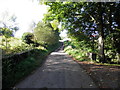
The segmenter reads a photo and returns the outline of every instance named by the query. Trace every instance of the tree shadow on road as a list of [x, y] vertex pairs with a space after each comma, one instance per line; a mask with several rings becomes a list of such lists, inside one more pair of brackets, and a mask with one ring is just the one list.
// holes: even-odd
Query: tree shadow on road
[[86, 70], [86, 71], [93, 79], [97, 85], [101, 88], [120, 88], [120, 81], [119, 83], [120, 79], [120, 74], [119, 76], [120, 72], [120, 66], [115, 66], [101, 65], [93, 63], [91, 63], [86, 61], [80, 62], [82, 61], [76, 61], [81, 65], [79, 66], [83, 66], [81, 67]]

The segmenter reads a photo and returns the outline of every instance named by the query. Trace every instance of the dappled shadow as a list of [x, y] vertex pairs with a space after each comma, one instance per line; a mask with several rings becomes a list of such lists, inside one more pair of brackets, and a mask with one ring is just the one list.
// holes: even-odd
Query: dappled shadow
[[37, 70], [34, 74], [29, 77], [17, 86], [17, 87], [30, 88], [45, 88], [43, 87], [50, 88], [94, 88], [96, 87], [94, 83], [91, 79], [85, 72], [82, 68], [80, 68], [79, 64], [75, 62], [69, 57], [68, 57], [66, 53], [64, 53], [61, 49], [60, 51], [51, 53], [48, 57], [46, 61], [42, 67]]
[[44, 70], [48, 71], [47, 70], [49, 71], [50, 70], [54, 72], [62, 70], [66, 70], [69, 71], [70, 69], [70, 73], [72, 71], [78, 71], [79, 69], [80, 68], [76, 67], [76, 63], [71, 60], [72, 59], [68, 57], [66, 53], [60, 52], [55, 52], [51, 53], [49, 57], [48, 58], [48, 59], [45, 64], [44, 67], [46, 68]]
[[85, 69], [86, 69], [87, 72], [93, 79], [99, 87], [103, 88], [107, 87], [105, 88], [118, 88], [120, 85], [120, 81], [119, 83], [120, 79], [120, 74], [119, 76], [120, 72], [120, 66], [115, 66], [101, 65], [91, 63], [85, 62], [77, 62]]

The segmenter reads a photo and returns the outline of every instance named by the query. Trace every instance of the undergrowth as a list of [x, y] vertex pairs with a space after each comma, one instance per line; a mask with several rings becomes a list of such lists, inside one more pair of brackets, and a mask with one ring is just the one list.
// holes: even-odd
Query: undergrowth
[[[21, 60], [18, 64], [14, 65], [12, 65], [12, 63], [7, 62], [3, 63], [3, 67], [1, 68], [3, 68], [2, 72], [3, 70], [2, 77], [3, 75], [2, 80], [2, 86], [3, 90], [5, 88], [10, 88], [14, 87], [14, 85], [27, 76], [36, 69], [42, 65], [45, 59], [49, 54], [60, 46], [60, 44], [58, 43], [54, 45], [49, 45], [46, 50], [36, 49], [38, 48], [34, 49], [31, 53], [30, 51], [28, 57], [23, 60]], [[5, 60], [8, 61], [12, 61], [12, 59], [10, 60]]]

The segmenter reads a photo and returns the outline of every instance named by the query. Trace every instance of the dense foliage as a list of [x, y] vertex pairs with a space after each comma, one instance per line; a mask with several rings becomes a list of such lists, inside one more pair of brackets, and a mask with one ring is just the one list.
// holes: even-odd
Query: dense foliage
[[37, 68], [42, 65], [45, 59], [49, 54], [60, 46], [60, 43], [56, 43], [58, 44], [50, 45], [47, 47], [48, 49], [43, 48], [45, 47], [38, 47], [33, 49], [20, 54], [16, 54], [8, 58], [3, 58], [3, 63], [2, 61], [3, 69], [2, 76], [3, 74], [2, 81], [3, 79], [2, 84], [3, 84], [2, 86], [3, 90], [4, 88], [8, 88], [12, 87], [24, 77], [25, 77], [31, 73], [31, 72]]
[[1, 36], [3, 35], [7, 38], [12, 36], [12, 32], [14, 32], [7, 28], [0, 28], [0, 32]]
[[55, 23], [51, 25], [49, 22], [49, 24], [41, 23], [43, 22], [39, 23], [38, 23], [36, 28], [35, 28], [33, 33], [27, 32], [23, 34], [22, 38], [16, 38], [11, 34], [13, 34], [12, 30], [11, 30], [7, 28], [0, 28], [1, 32], [2, 32], [0, 38], [2, 42], [0, 42], [0, 49], [2, 49], [2, 64], [3, 74], [2, 72], [3, 78], [3, 88], [10, 88], [10, 87], [15, 85], [19, 80], [29, 74], [36, 68], [42, 64], [42, 63], [49, 54], [60, 46], [59, 40], [59, 36], [58, 29]]
[[[61, 22], [62, 28], [60, 29], [66, 29], [68, 32], [68, 36], [72, 40], [68, 42], [65, 42], [65, 48], [64, 50], [77, 59], [81, 60], [81, 61], [94, 59], [90, 58], [88, 54], [93, 53], [91, 54], [97, 55], [96, 61], [104, 63], [104, 62], [111, 63], [111, 62], [116, 63], [120, 62], [120, 46], [119, 48], [120, 42], [120, 3], [118, 2], [109, 2], [111, 3], [103, 2], [70, 2], [64, 1], [66, 2], [45, 2], [45, 4], [49, 6], [49, 12], [43, 16], [45, 16], [43, 22], [39, 22], [36, 26], [32, 33], [28, 32], [23, 34], [22, 38], [19, 39], [14, 37], [13, 33], [17, 30], [18, 30], [18, 27], [11, 27], [15, 25], [8, 26], [3, 22], [2, 21], [3, 27], [0, 27], [0, 49], [2, 49], [2, 54], [4, 59], [2, 63], [3, 65], [3, 88], [6, 88], [14, 85], [18, 80], [27, 75], [38, 66], [40, 65], [47, 55], [58, 47], [59, 47], [59, 38], [60, 40], [59, 34], [60, 28], [59, 30], [58, 26]], [[8, 57], [14, 57], [14, 55], [18, 55], [19, 54], [22, 59], [18, 61], [18, 58], [9, 58], [8, 60]], [[11, 19], [12, 21], [10, 22], [14, 23], [16, 19], [17, 18], [13, 16]], [[30, 53], [26, 53], [27, 57], [24, 57], [23, 51], [24, 52], [28, 52]]]
[[48, 44], [53, 44], [57, 43], [59, 39], [59, 35], [57, 31], [56, 33], [57, 30], [54, 30], [54, 29], [50, 23], [46, 24], [42, 22], [40, 22], [36, 25], [38, 26], [34, 29], [35, 38], [39, 43]]
[[[36, 35], [36, 33], [32, 33], [28, 32], [23, 34], [22, 38], [17, 38], [13, 37], [13, 31], [7, 28], [0, 28], [0, 33], [1, 31], [0, 38], [0, 49], [2, 49], [2, 67], [3, 73], [2, 71], [3, 88], [9, 88], [13, 86], [22, 78], [26, 76], [32, 72], [35, 69], [39, 66], [40, 66], [47, 56], [50, 53], [59, 47], [59, 35], [57, 25], [56, 27], [55, 23], [51, 25], [52, 24], [46, 24], [42, 23], [44, 24], [40, 26], [45, 26], [42, 29], [38, 27], [35, 28], [36, 31], [40, 29], [41, 31], [38, 31]], [[42, 30], [43, 33], [41, 33]], [[43, 39], [38, 39], [41, 38]], [[44, 32], [44, 36], [43, 34]], [[40, 36], [42, 37], [39, 37]]]
[[[108, 57], [114, 60], [114, 57], [111, 57], [110, 51], [111, 52], [113, 53], [113, 56], [118, 56], [117, 61], [120, 61], [120, 50], [119, 46], [120, 42], [120, 18], [120, 12], [119, 7], [120, 9], [120, 3], [118, 2], [79, 2], [45, 2], [46, 5], [50, 6], [48, 15], [46, 13], [44, 20], [50, 22], [50, 21], [57, 20], [62, 23], [63, 28], [67, 30], [68, 30], [68, 34], [70, 38], [74, 38], [77, 42], [85, 41], [89, 43], [94, 50], [94, 44], [92, 46], [92, 43], [95, 43], [95, 46], [97, 42], [97, 46], [96, 50], [98, 51], [97, 55], [99, 56], [99, 62], [106, 62], [107, 58]], [[109, 44], [110, 46], [112, 48], [109, 48]], [[111, 41], [110, 39], [111, 37]]]
[[25, 43], [30, 44], [30, 43], [34, 43], [32, 39], [34, 38], [34, 37], [33, 33], [27, 32], [25, 33], [23, 33], [22, 39]]
[[74, 40], [75, 41], [70, 42], [72, 41], [66, 42], [64, 42], [65, 47], [64, 50], [66, 52], [70, 55], [72, 56], [76, 59], [82, 61], [91, 60], [87, 54], [87, 52], [89, 52], [93, 53], [92, 49], [88, 46], [90, 45], [88, 44], [84, 41], [82, 41], [79, 43]]
[[[0, 36], [1, 37], [1, 40], [2, 42], [0, 42], [0, 47], [2, 49], [2, 55], [4, 57], [4, 56], [9, 56], [9, 55], [12, 55], [17, 53], [19, 53], [33, 48], [32, 45], [29, 45], [23, 42], [22, 40], [14, 37], [7, 38], [7, 41], [6, 38], [4, 36]], [[7, 46], [6, 46], [6, 42], [7, 42]], [[6, 48], [7, 47], [7, 48]]]

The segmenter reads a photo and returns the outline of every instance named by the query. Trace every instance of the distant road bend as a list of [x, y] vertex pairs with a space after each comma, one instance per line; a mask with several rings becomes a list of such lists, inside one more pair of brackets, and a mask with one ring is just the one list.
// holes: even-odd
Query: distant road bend
[[15, 86], [17, 88], [97, 88], [97, 87], [92, 80], [86, 73], [85, 70], [82, 69], [78, 63], [72, 60], [72, 58], [71, 58], [65, 53], [64, 53], [62, 49], [58, 51], [56, 51], [51, 53], [46, 60], [46, 61], [42, 67], [38, 68], [34, 73], [30, 75], [22, 81]]

